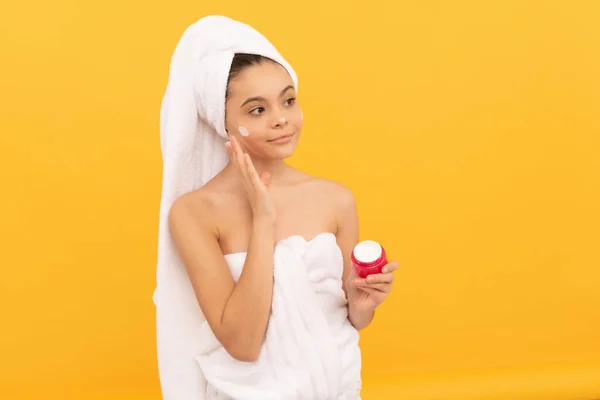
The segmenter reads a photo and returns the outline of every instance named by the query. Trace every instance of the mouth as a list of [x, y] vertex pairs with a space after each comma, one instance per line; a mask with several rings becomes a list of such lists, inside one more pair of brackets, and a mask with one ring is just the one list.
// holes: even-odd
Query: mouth
[[294, 134], [295, 133], [288, 133], [290, 134], [285, 134], [269, 140], [266, 142], [273, 143], [286, 143], [291, 139]]

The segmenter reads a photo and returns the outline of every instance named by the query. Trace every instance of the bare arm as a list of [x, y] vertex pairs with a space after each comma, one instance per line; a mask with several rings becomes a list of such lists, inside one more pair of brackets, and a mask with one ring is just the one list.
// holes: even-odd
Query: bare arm
[[200, 307], [216, 337], [230, 355], [240, 361], [253, 362], [258, 358], [269, 318], [272, 298], [273, 278], [274, 224], [269, 220], [255, 219], [243, 271], [236, 285], [233, 279], [219, 245], [217, 233], [212, 227], [210, 215], [214, 215], [209, 204], [200, 207], [192, 205], [186, 197], [177, 200], [171, 209], [169, 217], [170, 231], [177, 249], [188, 273]]
[[[356, 292], [352, 282], [355, 276], [352, 267], [351, 254], [359, 239], [359, 224], [355, 199], [353, 193], [345, 187], [341, 187], [340, 193], [338, 199], [339, 203], [338, 210], [337, 223], [338, 229], [336, 237], [339, 246], [342, 251], [344, 263], [343, 280], [343, 288], [347, 298]], [[374, 311], [370, 312], [358, 311], [353, 307], [353, 302], [348, 302], [348, 309], [349, 319], [353, 326], [358, 330], [364, 329], [372, 320], [374, 316]]]

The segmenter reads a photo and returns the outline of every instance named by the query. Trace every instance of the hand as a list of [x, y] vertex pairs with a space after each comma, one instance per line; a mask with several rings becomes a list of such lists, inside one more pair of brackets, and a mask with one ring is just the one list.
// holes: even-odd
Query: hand
[[253, 214], [254, 220], [259, 219], [274, 222], [276, 217], [276, 212], [275, 207], [268, 189], [270, 182], [270, 174], [267, 172], [259, 176], [253, 165], [249, 155], [243, 152], [241, 146], [233, 136], [230, 136], [230, 142], [225, 143], [229, 154], [231, 162], [235, 165], [242, 178], [247, 194]]
[[398, 261], [391, 261], [382, 268], [382, 273], [369, 275], [366, 279], [358, 277], [353, 270], [348, 277], [346, 283], [346, 288], [348, 295], [349, 306], [358, 312], [372, 312], [385, 300], [391, 291], [394, 278], [394, 272], [399, 266]]

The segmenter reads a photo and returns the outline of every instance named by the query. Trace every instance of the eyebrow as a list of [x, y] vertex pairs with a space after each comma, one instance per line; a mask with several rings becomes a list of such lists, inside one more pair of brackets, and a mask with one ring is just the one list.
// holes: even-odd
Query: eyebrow
[[[242, 103], [241, 107], [243, 107], [248, 103], [254, 101], [266, 101], [264, 97], [258, 96], [254, 97], [251, 97], [247, 99]], [[281, 91], [279, 97], [283, 96], [288, 90], [293, 89], [294, 89], [294, 86], [293, 85], [289, 85]]]

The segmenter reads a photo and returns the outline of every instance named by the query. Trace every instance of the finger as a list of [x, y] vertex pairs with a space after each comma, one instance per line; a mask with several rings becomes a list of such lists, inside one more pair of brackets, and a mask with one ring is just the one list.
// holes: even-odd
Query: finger
[[251, 180], [248, 172], [247, 163], [243, 152], [239, 143], [235, 137], [232, 137], [231, 140], [236, 160], [236, 163], [241, 173], [243, 178], [246, 182], [250, 183]]
[[231, 140], [233, 151], [235, 155], [238, 166], [242, 167], [244, 163], [243, 157], [243, 153], [241, 149], [241, 147], [239, 143], [235, 137], [231, 137]]
[[261, 187], [263, 184], [256, 170], [255, 169], [250, 157], [246, 152], [245, 155], [246, 165], [248, 172], [250, 180], [251, 178], [252, 184], [256, 187]]
[[357, 286], [359, 285], [363, 286], [367, 285], [366, 279], [365, 278], [355, 277], [353, 280], [353, 284]]
[[368, 283], [364, 284], [360, 283], [355, 285], [361, 289], [366, 289], [375, 290], [382, 293], [386, 293], [386, 294], [391, 292], [392, 285], [388, 283]]
[[226, 145], [228, 151], [230, 156], [230, 160], [241, 175], [243, 180], [244, 185], [246, 185], [247, 181], [245, 172], [245, 168], [238, 155], [236, 148], [237, 144], [233, 141], [229, 141]]
[[235, 163], [235, 156], [232, 150], [232, 145], [230, 141], [227, 141], [225, 144], [226, 149], [229, 155], [230, 160], [234, 163]]
[[376, 297], [374, 296], [378, 296], [382, 293], [380, 291], [370, 288], [362, 288], [361, 286], [360, 290], [362, 290], [369, 294], [371, 296]]
[[394, 274], [391, 272], [383, 274], [374, 274], [367, 276], [366, 281], [368, 283], [392, 283], [394, 279]]
[[239, 159], [236, 148], [237, 142], [236, 142], [234, 137], [230, 137], [229, 145], [230, 153], [231, 151], [232, 161], [233, 161], [235, 166], [239, 168]]
[[230, 162], [234, 165], [235, 168], [238, 168], [238, 164], [235, 152], [234, 152], [232, 143], [231, 142], [227, 142], [226, 144], [226, 148], [229, 155]]
[[382, 268], [382, 273], [388, 273], [397, 270], [399, 267], [399, 263], [396, 261], [391, 261]]

